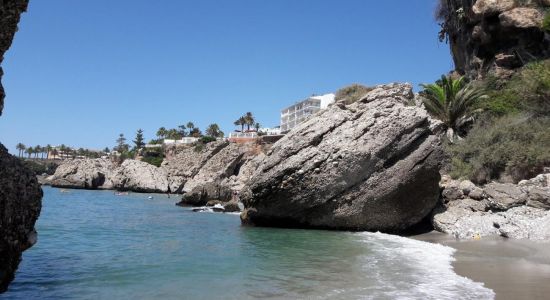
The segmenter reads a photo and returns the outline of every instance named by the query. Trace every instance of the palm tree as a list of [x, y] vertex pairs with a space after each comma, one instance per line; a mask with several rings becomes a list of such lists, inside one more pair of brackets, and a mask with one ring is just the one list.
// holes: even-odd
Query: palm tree
[[47, 144], [46, 149], [45, 148], [47, 154], [46, 155], [46, 159], [49, 159], [49, 156], [52, 149], [52, 146], [49, 144]]
[[474, 104], [480, 100], [488, 97], [484, 94], [484, 90], [464, 82], [464, 76], [455, 80], [446, 76], [442, 76], [441, 80], [434, 84], [424, 84], [420, 85], [425, 89], [422, 93], [422, 100], [428, 112], [434, 117], [442, 121], [447, 128], [447, 136], [452, 143], [456, 138], [461, 139], [457, 131], [472, 117]]
[[28, 147], [25, 151], [25, 153], [29, 154], [28, 155], [29, 160], [31, 158], [31, 154], [35, 153], [34, 152], [34, 151], [33, 147]]
[[55, 160], [57, 155], [59, 154], [57, 149], [53, 148], [51, 151], [51, 153], [53, 157], [54, 161]]
[[19, 155], [17, 156], [21, 157], [23, 153], [26, 148], [26, 146], [24, 144], [20, 143], [19, 142], [16, 146], [16, 148], [19, 152]]
[[234, 122], [234, 125], [239, 126], [241, 126], [241, 132], [245, 131], [244, 130], [244, 126], [246, 125], [246, 120], [244, 116], [241, 117]]
[[35, 158], [38, 158], [38, 155], [41, 153], [42, 149], [40, 145], [36, 145], [34, 149]]
[[251, 112], [247, 112], [243, 117], [244, 117], [245, 124], [247, 125], [247, 130], [250, 130], [250, 126], [253, 126], [255, 123], [255, 118], [254, 118], [252, 113]]
[[156, 134], [159, 139], [164, 139], [166, 137], [167, 131], [165, 127], [160, 127], [157, 132]]
[[261, 127], [261, 124], [258, 122], [257, 121], [254, 125], [254, 126], [256, 130], [257, 133]]

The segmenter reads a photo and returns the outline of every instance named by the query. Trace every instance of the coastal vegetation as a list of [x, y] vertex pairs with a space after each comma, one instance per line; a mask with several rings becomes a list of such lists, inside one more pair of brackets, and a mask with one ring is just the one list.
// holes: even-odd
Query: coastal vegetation
[[369, 87], [359, 84], [352, 84], [342, 88], [337, 91], [335, 95], [335, 102], [342, 102], [347, 105], [353, 103], [357, 101], [367, 93], [371, 91], [374, 88]]
[[460, 131], [466, 123], [472, 120], [474, 111], [474, 104], [479, 102], [485, 98], [484, 90], [471, 84], [466, 84], [464, 77], [460, 77], [456, 80], [449, 76], [442, 76], [440, 80], [433, 84], [421, 84], [424, 89], [421, 95], [425, 107], [432, 116], [442, 121], [447, 129], [447, 137], [451, 143], [456, 139], [461, 139]]
[[[480, 184], [495, 180], [515, 182], [533, 177], [542, 172], [550, 163], [550, 60], [529, 63], [517, 71], [510, 79], [488, 76], [484, 79], [464, 84], [464, 87], [470, 86], [477, 91], [474, 98], [459, 105], [459, 110], [435, 106], [443, 101], [439, 98], [446, 98], [456, 90], [457, 81], [446, 77], [434, 84], [424, 86], [425, 90], [421, 93], [424, 97], [424, 104], [432, 115], [463, 136], [464, 140], [454, 141], [451, 137], [445, 145], [446, 152], [449, 158], [448, 170], [453, 178], [466, 178]], [[461, 127], [462, 121], [467, 119], [474, 122], [469, 126]], [[448, 114], [454, 111], [461, 113], [453, 118]], [[471, 118], [473, 112], [477, 113], [475, 118]], [[480, 96], [481, 90], [487, 96]], [[456, 99], [457, 93], [449, 99]], [[451, 120], [455, 120], [454, 126]]]

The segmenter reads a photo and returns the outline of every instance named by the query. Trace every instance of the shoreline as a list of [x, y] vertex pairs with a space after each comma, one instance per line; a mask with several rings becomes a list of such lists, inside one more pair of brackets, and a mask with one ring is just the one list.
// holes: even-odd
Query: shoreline
[[484, 283], [484, 286], [491, 289], [495, 292], [497, 300], [520, 299], [543, 299], [550, 294], [550, 254], [548, 250], [550, 242], [546, 241], [516, 240], [494, 237], [477, 240], [458, 240], [451, 236], [440, 232], [433, 231], [428, 233], [410, 237], [422, 241], [441, 244], [455, 249], [453, 266], [454, 270], [458, 275], [470, 278], [474, 281]]

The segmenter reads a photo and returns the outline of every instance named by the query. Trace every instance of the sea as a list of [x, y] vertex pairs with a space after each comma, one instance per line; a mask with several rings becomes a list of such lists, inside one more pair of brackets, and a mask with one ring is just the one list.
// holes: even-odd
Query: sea
[[194, 212], [190, 209], [174, 206], [178, 199], [157, 194], [138, 194], [118, 195], [110, 191], [64, 190], [44, 186], [43, 208], [37, 224], [38, 242], [23, 254], [23, 258], [14, 280], [6, 293], [0, 295], [0, 299], [260, 299], [494, 299], [495, 293], [482, 284], [456, 274], [452, 266], [455, 250], [447, 246], [387, 234], [246, 227], [241, 226], [238, 214]]

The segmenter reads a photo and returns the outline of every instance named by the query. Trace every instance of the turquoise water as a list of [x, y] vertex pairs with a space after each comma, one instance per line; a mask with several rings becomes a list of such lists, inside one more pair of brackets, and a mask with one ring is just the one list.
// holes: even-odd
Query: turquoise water
[[480, 284], [456, 275], [451, 268], [453, 248], [377, 233], [354, 233], [241, 227], [238, 215], [203, 213], [197, 213], [175, 206], [176, 199], [160, 195], [130, 194], [126, 196], [116, 196], [110, 191], [86, 191], [72, 190], [68, 193], [62, 193], [57, 189], [45, 187], [44, 191], [43, 210], [37, 225], [40, 241], [25, 253], [15, 280], [7, 293], [0, 295], [0, 299], [234, 299], [261, 298], [284, 299], [292, 298], [325, 299], [454, 299], [458, 298], [489, 299], [495, 295]]

